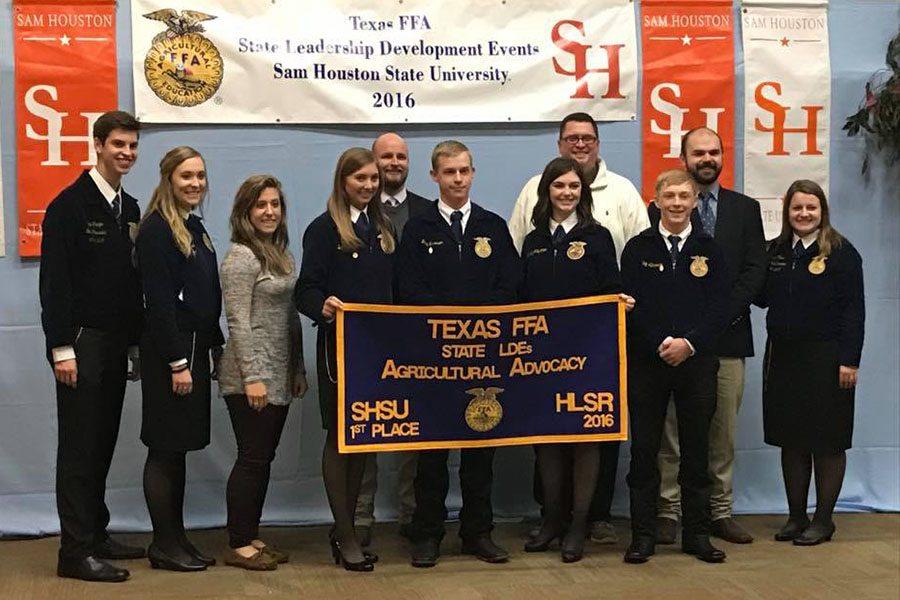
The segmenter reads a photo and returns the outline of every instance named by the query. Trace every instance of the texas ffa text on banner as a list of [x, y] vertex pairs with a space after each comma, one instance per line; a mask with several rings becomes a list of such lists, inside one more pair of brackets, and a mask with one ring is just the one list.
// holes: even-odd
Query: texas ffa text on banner
[[114, 0], [95, 0], [91, 1], [15, 0], [13, 8], [14, 29], [19, 233], [19, 255], [25, 257], [40, 256], [41, 229], [45, 208], [58, 192], [70, 183], [82, 169], [90, 168], [95, 162], [92, 133], [93, 124], [100, 115], [117, 107], [117, 74]]
[[627, 0], [522, 0], [499, 2], [410, 0], [376, 3], [369, 0], [324, 0], [311, 7], [305, 2], [227, 2], [223, 0], [197, 0], [184, 5], [165, 0], [132, 0], [131, 10], [136, 114], [144, 122], [239, 123], [375, 123], [557, 121], [570, 112], [585, 111], [599, 120], [634, 120], [636, 111], [636, 42], [633, 4]]
[[830, 93], [831, 84], [826, 2], [797, 0], [789, 1], [766, 0], [766, 3], [744, 2], [742, 20], [745, 63], [745, 123], [744, 192], [759, 201], [766, 238], [770, 239], [780, 234], [782, 197], [791, 183], [799, 178], [815, 180], [828, 193], [829, 159]]
[[662, 172], [679, 166], [680, 145], [683, 134], [696, 127], [705, 126], [716, 131], [722, 139], [724, 152], [723, 169], [719, 182], [726, 187], [733, 188], [734, 102], [733, 23], [731, 0], [697, 0], [674, 3], [667, 0], [643, 0], [641, 18], [643, 78], [642, 105], [643, 166], [642, 171], [642, 197], [648, 202], [653, 198], [655, 178]]
[[456, 448], [564, 442], [622, 440], [628, 438], [624, 306], [614, 295], [494, 307], [415, 307], [347, 304], [337, 319], [337, 358], [339, 451], [346, 452]]

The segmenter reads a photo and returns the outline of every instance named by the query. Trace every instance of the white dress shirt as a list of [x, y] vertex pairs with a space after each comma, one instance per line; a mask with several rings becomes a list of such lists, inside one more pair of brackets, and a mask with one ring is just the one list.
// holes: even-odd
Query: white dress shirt
[[446, 204], [442, 199], [438, 199], [438, 209], [440, 214], [449, 225], [452, 223], [451, 218], [452, 213], [457, 210], [461, 211], [463, 216], [462, 215], [461, 225], [463, 233], [465, 232], [467, 224], [471, 211], [471, 203], [470, 199], [467, 199], [464, 205], [459, 209], [455, 209]]

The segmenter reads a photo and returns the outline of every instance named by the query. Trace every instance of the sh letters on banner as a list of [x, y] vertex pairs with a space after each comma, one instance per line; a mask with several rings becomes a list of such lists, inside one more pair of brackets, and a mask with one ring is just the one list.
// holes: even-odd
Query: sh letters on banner
[[628, 438], [624, 307], [614, 295], [587, 298], [495, 307], [423, 307], [346, 305], [337, 320], [338, 424], [340, 452], [359, 452], [495, 446], [563, 442], [621, 440]]
[[642, 57], [643, 66], [642, 119], [643, 150], [642, 196], [647, 203], [653, 198], [655, 177], [662, 171], [678, 167], [682, 135], [694, 128], [704, 126], [716, 131], [723, 141], [723, 170], [719, 180], [724, 187], [733, 188], [734, 106], [733, 21], [731, 0], [696, 0], [675, 3], [661, 0], [643, 0], [641, 16]]
[[83, 169], [90, 168], [95, 162], [92, 133], [93, 124], [102, 113], [117, 108], [117, 71], [115, 33], [115, 4], [113, 0], [76, 1], [16, 0], [13, 7], [15, 58], [15, 78], [18, 184], [19, 253], [23, 258], [40, 256], [41, 225], [46, 207], [59, 191], [71, 183]]

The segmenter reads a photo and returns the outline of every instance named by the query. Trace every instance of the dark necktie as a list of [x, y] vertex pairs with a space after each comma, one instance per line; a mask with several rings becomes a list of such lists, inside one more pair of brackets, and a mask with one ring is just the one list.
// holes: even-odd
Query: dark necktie
[[121, 225], [121, 206], [120, 197], [118, 192], [112, 201], [111, 206], [113, 214], [116, 220], [117, 224]]
[[451, 213], [450, 219], [451, 221], [451, 229], [453, 236], [458, 244], [462, 244], [463, 240], [463, 233], [462, 224], [463, 212], [456, 210]]
[[673, 268], [675, 267], [679, 254], [678, 244], [681, 240], [680, 236], [676, 235], [669, 235], [667, 238], [670, 244], [670, 252], [671, 260]]
[[358, 238], [365, 243], [368, 244], [369, 240], [369, 221], [366, 213], [362, 212], [359, 215], [357, 220], [354, 224], [354, 229]]
[[793, 257], [795, 261], [801, 258], [805, 254], [806, 250], [804, 246], [802, 240], [798, 240], [793, 248]]
[[715, 222], [716, 218], [711, 206], [712, 198], [712, 194], [708, 192], [701, 195], [700, 217], [705, 232], [710, 236], [714, 236], [715, 232]]
[[557, 225], [553, 233], [552, 238], [553, 245], [556, 246], [560, 245], [566, 234], [564, 229], [561, 224]]

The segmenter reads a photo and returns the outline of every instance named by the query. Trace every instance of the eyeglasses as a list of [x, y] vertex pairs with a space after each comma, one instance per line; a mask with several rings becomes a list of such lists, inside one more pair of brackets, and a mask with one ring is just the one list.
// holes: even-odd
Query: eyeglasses
[[578, 144], [579, 142], [585, 145], [591, 145], [597, 142], [597, 137], [593, 135], [571, 135], [561, 138], [568, 144], [574, 146]]

